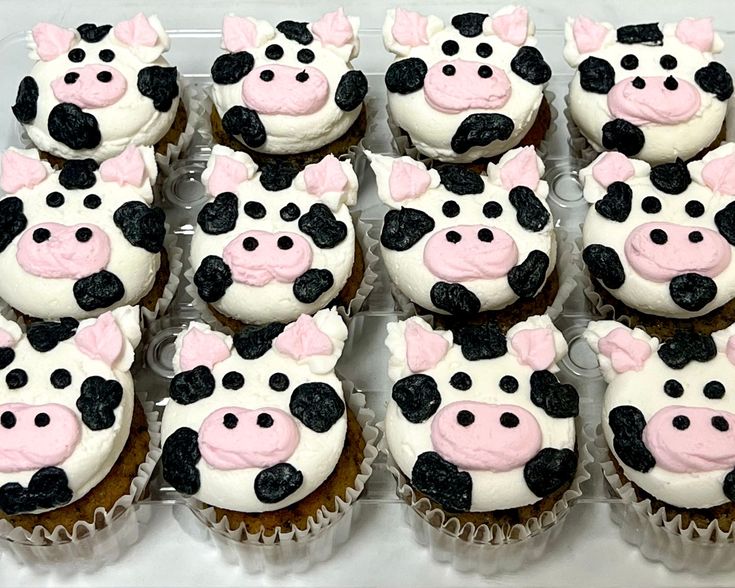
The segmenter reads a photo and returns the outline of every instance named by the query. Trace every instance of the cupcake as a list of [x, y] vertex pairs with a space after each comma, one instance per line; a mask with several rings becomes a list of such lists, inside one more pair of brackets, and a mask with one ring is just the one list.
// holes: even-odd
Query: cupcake
[[133, 380], [129, 372], [140, 336], [137, 308], [125, 307], [79, 323], [73, 319], [32, 324], [23, 335], [17, 324], [0, 318], [0, 536], [6, 538], [20, 528], [30, 535], [40, 526], [46, 536], [60, 536], [53, 532], [61, 526], [67, 538], [85, 537], [106, 526], [110, 520], [107, 516], [123, 497], [141, 493], [145, 480], [138, 468], [147, 460], [150, 438], [144, 409], [135, 397]]
[[445, 162], [464, 163], [480, 161], [484, 164], [518, 145], [539, 146], [551, 123], [550, 107], [543, 95], [552, 71], [536, 47], [535, 28], [525, 8], [510, 5], [493, 14], [469, 13], [455, 15], [447, 27], [437, 16], [426, 16], [400, 8], [388, 10], [383, 29], [384, 46], [397, 57], [386, 72], [385, 81], [388, 92], [388, 114], [399, 138], [402, 134], [421, 155]]
[[0, 187], [6, 194], [0, 201], [0, 297], [20, 314], [40, 319], [57, 319], [64, 316], [81, 320], [121, 306], [141, 303], [153, 311], [163, 294], [170, 276], [167, 253], [163, 245], [166, 233], [164, 212], [153, 205], [152, 185], [156, 179], [157, 171], [152, 147], [129, 147], [121, 154], [98, 165], [91, 159], [68, 162], [61, 171], [55, 170], [33, 150], [8, 149], [1, 157]]
[[248, 154], [217, 145], [213, 150], [201, 179], [211, 198], [199, 213], [190, 248], [190, 264], [193, 269], [194, 294], [207, 304], [221, 322], [234, 330], [239, 330], [243, 324], [263, 324], [273, 322], [290, 322], [303, 313], [311, 314], [333, 302], [346, 306], [357, 290], [362, 279], [362, 253], [358, 248], [348, 205], [356, 204], [358, 182], [350, 163], [329, 155], [300, 171], [285, 162], [271, 162], [259, 168]]
[[735, 241], [735, 206], [730, 199], [735, 193], [735, 144], [728, 143], [708, 153], [702, 160], [686, 164], [682, 161], [650, 167], [647, 163], [613, 152], [601, 155], [580, 173], [585, 200], [592, 203], [583, 226], [583, 258], [597, 289], [592, 298], [599, 312], [605, 313], [612, 309], [616, 316], [627, 316], [634, 326], [638, 323], [656, 336], [670, 336], [678, 329], [695, 329], [706, 332], [722, 329], [735, 320], [735, 265], [733, 261]]
[[156, 152], [165, 154], [169, 144], [175, 144], [186, 125], [186, 113], [179, 99], [180, 92], [178, 73], [161, 55], [169, 49], [169, 38], [157, 17], [138, 14], [133, 19], [112, 25], [83, 24], [76, 29], [69, 29], [46, 23], [40, 23], [33, 27], [29, 41], [31, 59], [35, 62], [31, 72], [20, 82], [16, 100], [12, 110], [33, 144], [56, 163], [66, 160], [90, 158], [100, 162], [120, 154], [130, 145], [155, 146]]
[[491, 319], [508, 326], [535, 314], [544, 313], [556, 296], [558, 285], [555, 269], [556, 257], [556, 240], [553, 220], [547, 203], [548, 185], [541, 178], [545, 167], [532, 146], [508, 151], [497, 164], [488, 164], [486, 174], [480, 174], [458, 165], [448, 164], [432, 169], [406, 156], [394, 158], [368, 153], [376, 178], [379, 197], [391, 209], [385, 216], [380, 240], [383, 262], [392, 281], [399, 291], [419, 307], [434, 314], [442, 324], [448, 324], [446, 316], [454, 317], [460, 324], [469, 320], [485, 322]]
[[211, 114], [212, 128], [215, 142], [247, 152], [260, 164], [270, 160], [286, 160], [301, 166], [321, 160], [328, 154], [343, 154], [360, 141], [365, 134], [367, 122], [364, 100], [367, 93], [367, 78], [361, 71], [352, 69], [352, 61], [359, 53], [359, 19], [346, 16], [341, 8], [312, 23], [285, 20], [274, 26], [261, 20], [230, 15], [224, 18], [221, 47], [228, 52], [216, 59], [211, 69], [213, 83], [212, 96], [214, 107]]
[[245, 330], [231, 337], [211, 330], [206, 324], [192, 323], [177, 337], [170, 400], [165, 409], [162, 424], [163, 451], [162, 462], [164, 479], [180, 492], [193, 498], [195, 510], [223, 535], [242, 530], [240, 541], [260, 543], [279, 532], [284, 539], [293, 529], [308, 530], [314, 522], [328, 519], [333, 525], [347, 508], [337, 513], [336, 504], [352, 502], [354, 489], [364, 483], [363, 468], [368, 451], [357, 416], [347, 408], [342, 386], [333, 369], [343, 350], [348, 330], [335, 310], [322, 310], [313, 317], [305, 314], [288, 326], [277, 323]]
[[733, 92], [732, 78], [723, 65], [712, 60], [723, 48], [722, 39], [714, 32], [711, 19], [686, 18], [679, 22], [660, 26], [656, 23], [623, 26], [617, 29], [608, 23], [599, 23], [581, 16], [566, 23], [564, 56], [569, 65], [576, 69], [569, 91], [568, 110], [574, 125], [595, 151], [618, 151], [629, 157], [637, 157], [653, 165], [695, 158], [718, 144], [724, 139], [727, 102]]

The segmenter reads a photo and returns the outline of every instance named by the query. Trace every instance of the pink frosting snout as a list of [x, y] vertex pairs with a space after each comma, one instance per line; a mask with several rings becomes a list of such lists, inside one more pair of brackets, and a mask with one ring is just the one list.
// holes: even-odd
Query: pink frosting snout
[[288, 413], [274, 408], [265, 408], [254, 410], [230, 407], [217, 410], [208, 416], [201, 425], [199, 433], [199, 448], [202, 456], [207, 463], [216, 469], [227, 470], [254, 468], [267, 468], [290, 459], [299, 442], [299, 432], [294, 420]]
[[436, 110], [452, 114], [472, 109], [494, 110], [503, 107], [510, 98], [512, 90], [509, 79], [502, 69], [488, 64], [461, 60], [439, 62], [431, 67], [427, 73], [424, 83], [425, 100]]
[[608, 94], [607, 99], [609, 110], [614, 117], [624, 119], [636, 125], [650, 123], [666, 125], [681, 123], [691, 119], [700, 108], [701, 100], [699, 91], [689, 82], [670, 77], [627, 78], [614, 85]]
[[284, 283], [291, 283], [311, 267], [312, 259], [312, 251], [307, 241], [299, 235], [285, 232], [273, 233], [255, 230], [243, 233], [231, 241], [224, 249], [223, 258], [230, 268], [235, 281], [252, 286], [261, 287], [273, 281]]
[[698, 407], [670, 406], [660, 410], [650, 419], [643, 432], [644, 443], [656, 460], [656, 465], [668, 471], [682, 473], [706, 472], [733, 468], [735, 464], [735, 415], [725, 411]]
[[329, 98], [329, 82], [321, 71], [312, 67], [298, 68], [273, 64], [269, 64], [254, 69], [244, 79], [242, 89], [242, 97], [245, 105], [261, 114], [270, 115], [280, 114], [297, 116], [311, 114], [322, 108]]
[[518, 249], [512, 237], [499, 228], [492, 228], [481, 225], [462, 225], [440, 231], [433, 235], [426, 244], [424, 251], [424, 262], [430, 272], [440, 279], [455, 282], [478, 279], [497, 279], [505, 276], [512, 267], [516, 265], [518, 258]]
[[494, 405], [470, 401], [451, 403], [440, 410], [434, 418], [431, 427], [431, 440], [436, 451], [444, 458], [462, 469], [473, 470], [488, 470], [498, 472], [509, 471], [522, 466], [538, 453], [541, 447], [541, 430], [534, 416], [525, 409], [512, 405]]
[[0, 472], [6, 473], [33, 470], [43, 467], [58, 465], [72, 454], [80, 438], [80, 428], [76, 414], [67, 407], [57, 404], [33, 405], [17, 403], [0, 404]]
[[32, 227], [25, 231], [18, 243], [16, 257], [19, 264], [29, 274], [45, 278], [60, 278], [79, 279], [95, 273], [105, 268], [110, 260], [110, 244], [109, 237], [100, 227], [90, 224], [82, 224], [67, 226], [56, 223], [44, 223]]
[[646, 223], [633, 230], [628, 237], [625, 244], [625, 254], [633, 269], [644, 278], [657, 282], [666, 282], [679, 275], [692, 272], [713, 278], [720, 274], [730, 263], [731, 249], [727, 241], [717, 232], [703, 228], [683, 226], [669, 223]]
[[101, 108], [114, 104], [122, 98], [127, 88], [127, 81], [123, 74], [116, 69], [107, 65], [91, 64], [83, 67], [70, 69], [63, 77], [55, 79], [51, 84], [53, 94], [59, 102], [65, 102], [74, 104], [81, 108]]

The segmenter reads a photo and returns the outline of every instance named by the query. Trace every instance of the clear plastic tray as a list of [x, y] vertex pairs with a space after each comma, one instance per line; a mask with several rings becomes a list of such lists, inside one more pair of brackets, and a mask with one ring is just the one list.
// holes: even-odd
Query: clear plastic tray
[[[88, 573], [84, 566], [59, 564], [50, 569], [20, 565], [7, 554], [0, 553], [0, 586], [23, 585], [272, 585], [356, 586], [361, 585], [487, 585], [549, 586], [588, 585], [729, 585], [735, 575], [672, 573], [659, 564], [649, 562], [633, 547], [627, 544], [610, 517], [611, 504], [617, 501], [606, 494], [600, 471], [595, 467], [583, 493], [541, 560], [517, 572], [494, 575], [490, 579], [477, 575], [466, 575], [433, 560], [429, 552], [415, 542], [403, 518], [404, 505], [396, 498], [395, 485], [381, 457], [359, 503], [359, 519], [352, 522], [352, 535], [329, 559], [305, 572], [277, 578], [266, 575], [245, 575], [243, 569], [227, 563], [180, 496], [163, 482], [159, 471], [154, 475], [148, 497], [138, 507], [139, 537], [120, 560]], [[367, 406], [382, 420], [391, 390], [386, 371], [385, 325], [404, 315], [392, 296], [388, 279], [381, 267], [375, 287], [362, 310], [349, 321], [350, 338], [337, 370], [367, 397]], [[555, 71], [549, 86], [558, 112], [546, 162], [551, 206], [559, 227], [575, 239], [587, 207], [582, 198], [576, 174], [578, 164], [569, 155], [563, 100], [572, 74], [561, 58], [563, 39], [562, 29], [538, 29], [539, 47]], [[582, 427], [592, 436], [599, 420], [601, 394], [604, 388], [594, 356], [580, 337], [590, 315], [580, 288], [572, 294], [557, 324], [569, 342], [569, 356], [563, 362], [561, 378], [575, 385], [580, 393]], [[184, 280], [168, 312], [146, 333], [136, 375], [137, 383], [161, 409], [165, 406], [175, 334], [198, 315], [184, 291]], [[160, 186], [161, 201], [186, 260], [193, 224], [205, 197], [199, 178], [211, 146], [195, 140], [185, 159], [176, 162]], [[363, 16], [362, 49], [357, 64], [368, 76], [375, 125], [364, 141], [373, 152], [391, 153], [390, 136], [385, 120], [385, 94], [382, 76], [391, 59], [383, 48], [379, 27], [386, 6], [345, 2], [348, 13]], [[171, 30], [172, 49], [168, 56], [195, 88], [204, 88], [208, 82], [210, 63], [219, 52], [219, 29]], [[0, 86], [0, 112], [7, 112], [14, 100], [16, 85], [28, 66], [24, 36], [18, 32], [0, 41], [0, 62], [6, 83]], [[276, 19], [315, 16], [331, 6], [324, 2], [294, 10], [288, 3], [278, 2], [271, 6], [241, 4], [218, 8], [220, 14], [206, 21], [216, 25], [223, 13], [235, 8], [241, 13]], [[378, 236], [385, 209], [379, 202], [371, 172], [362, 173], [358, 206], [362, 220], [371, 225], [371, 235]], [[468, 3], [423, 3], [418, 9], [447, 16], [478, 7]], [[18, 144], [19, 132], [10, 115], [0, 117], [0, 148]], [[728, 65], [735, 50], [735, 34], [722, 34], [730, 50], [720, 58]], [[167, 11], [181, 11], [178, 5], [159, 2], [158, 14], [167, 23]], [[115, 7], [116, 16], [135, 12]], [[557, 10], [556, 27], [563, 25]], [[177, 23], [186, 20], [179, 12]]]

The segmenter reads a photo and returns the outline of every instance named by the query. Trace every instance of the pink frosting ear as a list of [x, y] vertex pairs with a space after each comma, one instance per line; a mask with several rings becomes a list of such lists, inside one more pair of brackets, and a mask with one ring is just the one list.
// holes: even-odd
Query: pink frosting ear
[[73, 30], [60, 27], [47, 23], [38, 23], [32, 29], [31, 33], [36, 46], [36, 52], [42, 61], [50, 61], [68, 52], [74, 42], [76, 36]]
[[431, 182], [431, 177], [428, 171], [417, 166], [400, 160], [394, 160], [389, 178], [389, 188], [391, 196], [394, 200], [399, 201], [414, 198], [423, 194], [428, 190]]
[[528, 13], [526, 9], [522, 7], [516, 7], [511, 13], [494, 17], [491, 22], [493, 31], [501, 39], [514, 45], [519, 46], [523, 44], [526, 40], [528, 32]]
[[619, 152], [607, 152], [598, 163], [595, 164], [592, 169], [592, 176], [599, 184], [606, 188], [611, 184], [617, 181], [623, 182], [632, 177], [635, 173], [633, 165], [626, 156]]
[[399, 44], [411, 47], [415, 47], [428, 44], [429, 42], [427, 31], [428, 18], [417, 12], [410, 11], [400, 8], [396, 8], [394, 22], [393, 26], [391, 30], [393, 37]]
[[679, 41], [696, 49], [703, 52], [708, 52], [712, 50], [714, 41], [714, 30], [712, 20], [709, 18], [698, 19], [690, 18], [685, 18], [678, 23], [676, 29], [675, 34]]
[[716, 192], [731, 195], [735, 195], [735, 153], [709, 161], [704, 167], [702, 171], [702, 177], [706, 186]]
[[609, 31], [606, 27], [584, 16], [579, 16], [574, 21], [572, 28], [573, 39], [578, 51], [580, 54], [589, 53], [600, 49]]
[[631, 332], [627, 329], [620, 327], [615, 329], [599, 340], [598, 345], [599, 352], [610, 359], [613, 369], [618, 373], [623, 373], [629, 371], [640, 371], [652, 352], [650, 346], [647, 342], [634, 338]]
[[518, 331], [510, 340], [510, 344], [517, 356], [520, 363], [530, 366], [534, 370], [545, 370], [552, 366], [555, 362], [556, 351], [553, 330], [546, 328], [537, 328], [535, 329], [526, 329]]
[[0, 329], [0, 348], [10, 348], [14, 347], [17, 341], [16, 340], [11, 333], [1, 328]]
[[411, 321], [406, 324], [404, 336], [406, 347], [406, 358], [408, 367], [411, 372], [416, 373], [428, 370], [436, 366], [445, 356], [449, 348], [449, 343], [445, 338], [438, 334], [423, 328]]
[[304, 170], [304, 180], [307, 192], [313, 195], [320, 196], [327, 193], [334, 192], [342, 192], [348, 184], [348, 178], [343, 169], [339, 161], [335, 156], [330, 154], [319, 162], [315, 164], [308, 165]]
[[726, 355], [729, 361], [733, 364], [735, 364], [735, 336], [731, 336], [728, 340], [726, 348]]
[[230, 354], [230, 350], [222, 338], [212, 332], [206, 332], [196, 328], [191, 328], [183, 337], [180, 353], [179, 364], [181, 371], [188, 371], [200, 366], [204, 366], [211, 370], [217, 364], [229, 358]]
[[74, 343], [79, 350], [90, 358], [101, 360], [109, 366], [113, 366], [123, 352], [125, 339], [111, 312], [107, 312], [102, 315], [91, 325], [78, 331], [74, 338]]
[[517, 155], [503, 165], [500, 170], [500, 177], [502, 185], [505, 189], [509, 190], [516, 186], [525, 186], [533, 190], [537, 189], [540, 179], [536, 154], [534, 147], [524, 147]]
[[147, 171], [143, 157], [139, 149], [133, 145], [129, 145], [120, 155], [105, 161], [101, 164], [99, 170], [102, 179], [107, 182], [115, 182], [121, 185], [132, 185], [138, 187], [142, 187], [147, 177]]
[[257, 28], [254, 22], [246, 18], [230, 15], [224, 17], [222, 34], [224, 47], [231, 52], [236, 52], [253, 49], [257, 46]]
[[120, 42], [130, 46], [138, 46], [151, 47], [155, 46], [158, 40], [158, 34], [151, 24], [148, 18], [142, 13], [137, 13], [132, 19], [118, 23], [114, 28], [114, 32], [115, 36]]
[[212, 195], [216, 196], [224, 192], [237, 193], [238, 186], [249, 179], [249, 170], [245, 164], [237, 160], [227, 156], [221, 155], [216, 155], [214, 162], [214, 166], [208, 180], [207, 186], [208, 192]]
[[274, 346], [277, 351], [298, 361], [311, 356], [330, 355], [334, 349], [331, 339], [318, 328], [314, 319], [310, 315], [302, 314], [292, 326], [281, 333], [274, 341]]
[[2, 169], [0, 172], [0, 188], [9, 194], [15, 193], [22, 188], [31, 188], [41, 183], [47, 176], [47, 169], [39, 159], [28, 157], [17, 152], [10, 150], [3, 153], [1, 163]]
[[351, 23], [344, 13], [341, 7], [336, 11], [325, 14], [317, 21], [311, 25], [311, 29], [314, 36], [318, 38], [323, 45], [328, 45], [341, 47], [353, 41], [354, 35]]

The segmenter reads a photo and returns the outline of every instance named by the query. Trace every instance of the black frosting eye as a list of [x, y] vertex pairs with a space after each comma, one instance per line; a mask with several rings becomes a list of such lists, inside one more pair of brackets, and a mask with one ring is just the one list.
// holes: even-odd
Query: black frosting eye
[[84, 50], [80, 48], [76, 48], [71, 50], [68, 54], [68, 58], [71, 62], [78, 63], [84, 60], [86, 56], [86, 54]]
[[682, 396], [684, 392], [684, 389], [681, 383], [673, 379], [670, 379], [665, 382], [664, 387], [664, 392], [670, 397], [674, 398], [678, 398]]
[[115, 56], [115, 54], [112, 50], [108, 49], [104, 49], [99, 52], [99, 58], [104, 62], [108, 62], [108, 63], [114, 60]]
[[283, 49], [280, 45], [276, 44], [272, 44], [267, 47], [265, 51], [265, 55], [268, 59], [273, 60], [280, 60], [284, 53]]
[[463, 372], [456, 372], [450, 379], [450, 385], [458, 390], [465, 391], [470, 389], [472, 385], [472, 379], [467, 373]]
[[677, 60], [673, 55], [667, 54], [661, 57], [659, 62], [662, 68], [667, 70], [671, 70], [676, 68], [678, 64]]
[[50, 382], [54, 388], [59, 389], [63, 389], [67, 387], [71, 384], [72, 378], [70, 372], [65, 369], [61, 368], [53, 371], [50, 377]]
[[704, 205], [700, 202], [696, 200], [692, 200], [687, 202], [685, 206], [685, 211], [690, 217], [695, 218], [699, 217], [703, 215], [705, 211]]
[[278, 372], [271, 375], [269, 379], [269, 387], [275, 391], [284, 391], [288, 388], [290, 383], [288, 377], [283, 373]]
[[639, 63], [638, 59], [635, 55], [631, 54], [627, 54], [622, 58], [620, 63], [622, 68], [628, 70], [632, 70], [638, 67]]
[[448, 56], [452, 56], [456, 55], [459, 51], [459, 46], [457, 42], [453, 40], [448, 40], [443, 43], [441, 48], [443, 53]]
[[287, 222], [291, 222], [297, 220], [300, 216], [301, 212], [298, 206], [294, 203], [290, 203], [280, 209], [280, 216], [283, 220]]
[[711, 399], [720, 399], [724, 397], [726, 391], [724, 386], [721, 382], [717, 381], [709, 381], [704, 387], [703, 391], [706, 398]]
[[26, 372], [22, 369], [12, 369], [6, 376], [6, 383], [9, 389], [17, 389], [22, 387], [26, 385], [28, 381], [28, 377]]
[[451, 200], [446, 202], [442, 206], [442, 212], [446, 217], [453, 218], [459, 215], [460, 211], [460, 208], [456, 201]]
[[478, 44], [476, 48], [476, 52], [479, 57], [484, 58], [490, 57], [492, 55], [493, 51], [492, 47], [487, 43], [482, 42]]
[[245, 214], [254, 219], [260, 219], [266, 216], [266, 210], [264, 206], [260, 203], [255, 201], [248, 201], [244, 206], [244, 210]]
[[661, 211], [662, 207], [660, 200], [656, 197], [652, 196], [648, 196], [642, 200], [641, 207], [643, 211], [649, 214], [655, 214]]
[[238, 390], [242, 388], [244, 384], [244, 379], [243, 375], [238, 372], [234, 371], [230, 371], [223, 377], [222, 382], [223, 387], [229, 390]]
[[503, 211], [502, 205], [497, 202], [493, 201], [488, 201], [483, 207], [483, 213], [485, 217], [490, 218], [497, 218], [501, 216]]
[[510, 375], [506, 375], [501, 378], [499, 382], [499, 386], [501, 390], [507, 393], [515, 393], [518, 389], [519, 385], [518, 380], [514, 377]]
[[46, 198], [46, 202], [47, 206], [54, 208], [60, 207], [64, 204], [65, 200], [64, 196], [60, 192], [56, 191], [48, 194]]
[[86, 208], [90, 209], [94, 209], [98, 208], [101, 204], [101, 200], [99, 196], [95, 194], [88, 194], [84, 199], [83, 203]]
[[307, 64], [311, 63], [315, 60], [315, 56], [312, 50], [304, 48], [298, 51], [297, 55], [297, 59], [300, 63]]

